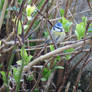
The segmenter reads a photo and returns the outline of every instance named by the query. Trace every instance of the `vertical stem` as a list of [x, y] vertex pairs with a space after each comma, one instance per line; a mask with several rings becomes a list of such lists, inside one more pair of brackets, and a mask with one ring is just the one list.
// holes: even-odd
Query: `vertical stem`
[[22, 73], [24, 66], [24, 60], [25, 62], [24, 55], [24, 45], [21, 47], [23, 48], [22, 59], [22, 65], [21, 65], [19, 74], [18, 79], [16, 90], [16, 92], [19, 92], [20, 86], [20, 82], [22, 74]]

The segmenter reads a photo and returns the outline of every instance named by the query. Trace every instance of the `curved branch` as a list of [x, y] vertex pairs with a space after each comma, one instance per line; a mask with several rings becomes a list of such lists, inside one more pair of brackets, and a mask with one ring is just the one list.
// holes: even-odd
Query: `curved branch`
[[92, 46], [92, 38], [88, 38], [90, 39], [83, 40], [76, 43], [75, 43], [68, 45], [67, 45], [63, 47], [61, 47], [57, 49], [46, 54], [39, 57], [35, 59], [26, 66], [25, 65], [23, 72], [24, 70], [24, 72], [28, 70], [34, 65], [42, 61], [44, 61], [44, 60], [49, 58], [53, 56], [54, 55], [58, 54], [65, 50], [70, 48], [74, 48], [84, 44], [84, 45], [87, 44], [91, 44]]

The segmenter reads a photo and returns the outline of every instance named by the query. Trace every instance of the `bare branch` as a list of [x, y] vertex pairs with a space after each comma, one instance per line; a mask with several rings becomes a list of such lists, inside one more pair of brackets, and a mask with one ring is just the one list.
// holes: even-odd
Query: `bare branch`
[[7, 7], [8, 1], [9, 0], [5, 0], [3, 7], [0, 18], [0, 29], [1, 29], [3, 22], [5, 11]]

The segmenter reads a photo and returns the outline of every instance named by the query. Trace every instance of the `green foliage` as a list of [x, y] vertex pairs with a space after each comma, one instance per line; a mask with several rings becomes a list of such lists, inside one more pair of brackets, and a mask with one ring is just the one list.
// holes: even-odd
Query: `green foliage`
[[0, 0], [0, 10], [2, 10], [4, 2], [4, 0]]
[[[34, 56], [30, 55], [28, 57], [28, 55], [25, 49], [21, 48], [21, 55], [24, 59], [25, 60], [24, 65], [27, 65], [32, 58]], [[23, 56], [23, 54], [24, 54], [24, 55]]]
[[[75, 51], [73, 50], [75, 49], [72, 48], [64, 50], [64, 53], [69, 53]], [[71, 58], [71, 54], [69, 54], [64, 57], [67, 61], [68, 60]]]
[[12, 66], [13, 74], [14, 80], [15, 78], [16, 83], [18, 83], [18, 80], [19, 76], [18, 78], [19, 74], [20, 67], [16, 67]]
[[26, 10], [27, 16], [30, 16], [35, 10], [35, 6], [33, 6], [27, 5]]
[[60, 10], [60, 14], [62, 18], [60, 21], [63, 25], [63, 27], [65, 31], [65, 32], [69, 32], [70, 28], [72, 24], [72, 22], [71, 22], [64, 17], [64, 9], [61, 8]]
[[[59, 56], [57, 56], [54, 61], [53, 67], [54, 65], [53, 69], [64, 69], [64, 67], [62, 66], [56, 66], [58, 60], [59, 62], [61, 57]], [[50, 50], [52, 51], [56, 50], [55, 49], [53, 45], [50, 45]]]
[[60, 21], [62, 24], [65, 31], [65, 32], [69, 32], [70, 28], [72, 24], [72, 22], [71, 22], [64, 17], [63, 16], [61, 21]]
[[22, 33], [22, 25], [20, 20], [19, 19], [18, 26], [18, 34], [21, 35]]
[[44, 37], [47, 38], [48, 38], [49, 33], [46, 31], [44, 31], [43, 34]]
[[32, 73], [31, 75], [29, 74], [28, 73], [27, 78], [28, 81], [32, 81], [34, 78], [32, 77], [34, 77]]
[[56, 50], [55, 49], [53, 45], [50, 45], [50, 50], [52, 51]]
[[62, 66], [55, 66], [55, 69], [64, 69], [64, 67]]
[[60, 14], [62, 18], [64, 15], [64, 9], [60, 8]]
[[81, 40], [85, 35], [86, 28], [86, 24], [87, 18], [86, 17], [82, 17], [82, 22], [81, 23], [76, 25], [76, 28], [75, 33], [77, 37], [78, 40]]
[[[12, 65], [14, 79], [15, 79], [18, 84], [18, 78], [20, 77], [18, 77], [20, 73], [20, 68], [22, 67], [19, 67], [23, 65], [23, 67], [29, 63], [29, 62], [32, 58], [32, 56], [30, 54], [29, 57], [24, 47], [22, 47], [21, 50], [21, 58], [22, 56], [23, 60], [18, 60], [17, 63], [18, 67], [13, 67]], [[23, 62], [24, 59], [24, 64]], [[22, 65], [22, 63], [23, 63], [23, 64]]]
[[23, 0], [18, 0], [18, 3], [21, 4]]
[[5, 85], [7, 85], [7, 81], [6, 74], [4, 71], [0, 71], [1, 74]]
[[34, 92], [40, 92], [38, 88], [35, 88]]
[[38, 6], [38, 9], [40, 9], [43, 4], [45, 0], [41, 0]]
[[42, 76], [41, 81], [46, 81], [49, 77], [51, 73], [51, 70], [47, 68], [44, 68], [42, 73], [43, 77]]

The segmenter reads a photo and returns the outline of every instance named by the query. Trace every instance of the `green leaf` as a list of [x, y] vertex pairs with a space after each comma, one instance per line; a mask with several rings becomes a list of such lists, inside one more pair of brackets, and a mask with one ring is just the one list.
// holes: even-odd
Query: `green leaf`
[[40, 9], [43, 4], [44, 4], [45, 0], [41, 0], [39, 4], [38, 5], [38, 9]]
[[28, 81], [32, 81], [34, 78], [33, 74], [29, 75], [27, 75], [27, 79]]
[[24, 26], [24, 30], [28, 29], [29, 25], [24, 25], [23, 28]]
[[40, 92], [38, 88], [35, 88], [34, 92]]
[[[75, 49], [72, 48], [64, 50], [64, 53], [67, 53], [75, 51], [73, 50]], [[69, 60], [71, 58], [71, 54], [68, 54], [67, 56], [66, 54], [64, 58], [67, 60]]]
[[5, 82], [7, 81], [6, 74], [4, 71], [0, 71], [1, 75], [2, 74], [4, 82], [4, 84], [8, 84]]
[[18, 3], [21, 4], [22, 2], [22, 0], [18, 0]]
[[25, 57], [28, 57], [28, 55], [24, 47], [22, 47], [21, 50], [21, 56], [23, 57], [22, 55], [24, 54], [24, 58]]
[[87, 19], [87, 17], [83, 16], [82, 19], [82, 20], [86, 25]]
[[32, 55], [29, 55], [28, 59], [29, 58], [30, 61], [33, 57]]
[[0, 0], [0, 10], [3, 8], [4, 0]]
[[51, 70], [47, 68], [44, 68], [42, 74], [44, 78], [48, 79], [49, 75], [50, 77], [51, 71]]
[[63, 27], [65, 31], [65, 32], [69, 32], [70, 28], [72, 24], [72, 22], [71, 22], [64, 17], [63, 16], [61, 21], [63, 26]]
[[42, 79], [41, 77], [41, 81], [45, 82], [46, 80], [47, 82], [47, 79], [43, 77]]
[[64, 69], [64, 67], [62, 66], [55, 66], [55, 69]]
[[[24, 47], [21, 48], [21, 57], [23, 57], [24, 58], [25, 62], [24, 62], [24, 65], [27, 65], [32, 58], [34, 56], [31, 55], [28, 56], [28, 55]], [[22, 56], [23, 55], [23, 56]]]
[[18, 80], [19, 76], [18, 78], [19, 74], [20, 70], [19, 72], [20, 68], [19, 67], [15, 68], [17, 67], [12, 66], [13, 72], [13, 76], [16, 82], [18, 83]]
[[64, 50], [65, 53], [69, 52], [73, 52], [74, 50], [74, 48], [72, 48]]
[[75, 33], [79, 41], [80, 40], [85, 36], [85, 27], [83, 22], [81, 22], [81, 23], [76, 25], [76, 28]]
[[16, 62], [18, 65], [22, 65], [22, 60], [19, 60]]
[[61, 17], [64, 16], [64, 9], [60, 8], [60, 13]]
[[31, 15], [36, 9], [36, 7], [34, 6], [27, 5], [26, 10], [27, 16], [31, 16]]
[[56, 50], [55, 49], [53, 45], [50, 45], [50, 50], [52, 51]]
[[61, 58], [62, 57], [58, 56], [56, 58], [59, 62]]
[[86, 27], [87, 21], [87, 17], [83, 16], [85, 17], [82, 17], [82, 21], [84, 22], [80, 22], [78, 25], [77, 23], [75, 33], [76, 35], [78, 40], [81, 40], [85, 35]]
[[22, 31], [22, 25], [19, 19], [18, 28], [18, 34], [21, 35]]

